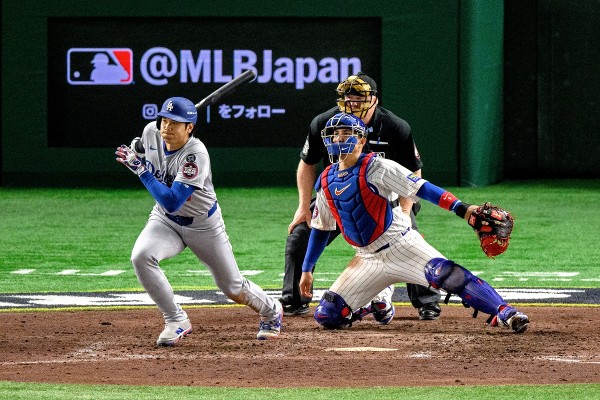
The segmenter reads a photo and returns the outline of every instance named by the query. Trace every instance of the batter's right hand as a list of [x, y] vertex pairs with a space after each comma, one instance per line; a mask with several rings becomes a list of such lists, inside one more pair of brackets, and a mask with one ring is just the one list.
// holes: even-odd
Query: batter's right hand
[[304, 209], [299, 207], [295, 213], [293, 221], [289, 224], [288, 229], [288, 234], [292, 234], [291, 233], [296, 225], [298, 225], [302, 223], [306, 223], [309, 227], [311, 226], [312, 214], [309, 208]]
[[138, 176], [147, 170], [144, 161], [135, 154], [135, 152], [125, 145], [122, 145], [116, 149], [115, 153], [117, 156], [116, 160], [126, 166], [130, 170]]

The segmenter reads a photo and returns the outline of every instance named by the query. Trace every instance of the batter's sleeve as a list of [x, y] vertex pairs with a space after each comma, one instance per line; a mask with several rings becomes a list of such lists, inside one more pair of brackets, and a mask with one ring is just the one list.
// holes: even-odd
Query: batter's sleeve
[[180, 163], [175, 181], [201, 189], [205, 187], [204, 183], [209, 179], [211, 174], [210, 165], [210, 160], [208, 154], [203, 152], [195, 152], [188, 155]]
[[157, 180], [149, 171], [145, 171], [140, 177], [141, 181], [157, 202], [170, 213], [177, 211], [193, 193], [194, 187], [178, 182], [174, 182], [170, 188]]

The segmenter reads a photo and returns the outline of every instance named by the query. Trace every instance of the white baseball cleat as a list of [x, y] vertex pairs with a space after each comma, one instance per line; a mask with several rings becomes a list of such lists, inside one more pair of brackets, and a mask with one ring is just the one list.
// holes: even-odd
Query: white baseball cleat
[[371, 310], [373, 314], [374, 318], [379, 324], [383, 325], [387, 325], [391, 322], [394, 317], [395, 313], [395, 307], [392, 302], [392, 296], [394, 288], [393, 286], [389, 286], [385, 289], [374, 298], [371, 303]]
[[530, 322], [528, 316], [518, 311], [513, 307], [509, 305], [505, 305], [502, 309], [496, 316], [494, 316], [490, 324], [492, 326], [497, 326], [502, 325], [511, 329], [516, 333], [522, 333], [526, 331]]
[[268, 321], [260, 321], [259, 328], [257, 335], [257, 340], [265, 340], [276, 339], [279, 337], [282, 325], [283, 313], [283, 308], [279, 301], [276, 301], [276, 307], [278, 312], [277, 316], [274, 320]]
[[171, 322], [165, 323], [165, 327], [159, 337], [157, 341], [157, 346], [172, 346], [176, 344], [180, 339], [188, 335], [192, 332], [192, 326], [189, 318], [181, 321], [175, 322]]

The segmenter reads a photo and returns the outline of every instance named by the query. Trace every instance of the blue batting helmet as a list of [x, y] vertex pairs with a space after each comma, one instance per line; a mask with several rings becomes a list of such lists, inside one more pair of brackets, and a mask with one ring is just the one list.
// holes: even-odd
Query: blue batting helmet
[[196, 124], [197, 118], [197, 111], [193, 102], [183, 97], [171, 97], [164, 102], [158, 116], [167, 118], [179, 122]]
[[[352, 114], [342, 113], [338, 113], [328, 120], [324, 128], [321, 132], [322, 138], [331, 159], [334, 156], [338, 156], [342, 154], [351, 154], [360, 137], [366, 137], [366, 127], [363, 121], [359, 118]], [[343, 142], [338, 140], [334, 142], [335, 132], [339, 129], [347, 129], [351, 130], [351, 134], [347, 136]]]

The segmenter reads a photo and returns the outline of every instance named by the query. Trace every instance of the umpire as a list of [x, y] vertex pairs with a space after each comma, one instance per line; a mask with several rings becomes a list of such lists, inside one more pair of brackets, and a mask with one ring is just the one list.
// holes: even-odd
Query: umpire
[[[337, 88], [337, 106], [315, 117], [311, 122], [310, 131], [300, 155], [300, 160], [297, 171], [297, 184], [299, 195], [299, 204], [289, 228], [285, 251], [285, 270], [281, 302], [286, 316], [307, 314], [309, 310], [308, 303], [312, 300], [301, 296], [299, 286], [302, 270], [302, 264], [307, 249], [310, 232], [310, 225], [314, 206], [313, 187], [317, 174], [317, 164], [322, 161], [324, 167], [330, 164], [329, 158], [321, 137], [321, 132], [328, 120], [340, 111], [353, 114], [361, 118], [367, 127], [367, 142], [364, 152], [375, 152], [384, 157], [395, 161], [414, 172], [415, 175], [421, 176], [422, 162], [413, 139], [411, 129], [408, 123], [388, 110], [378, 105], [379, 101], [376, 82], [364, 73], [360, 72], [340, 82]], [[434, 320], [440, 317], [441, 310], [439, 306], [440, 294], [426, 287], [407, 283], [407, 292], [412, 305], [417, 309], [421, 320]], [[410, 215], [413, 229], [417, 230], [415, 216], [421, 205], [406, 198], [400, 198], [394, 203]], [[331, 233], [328, 244], [332, 242], [340, 233], [339, 229]]]

